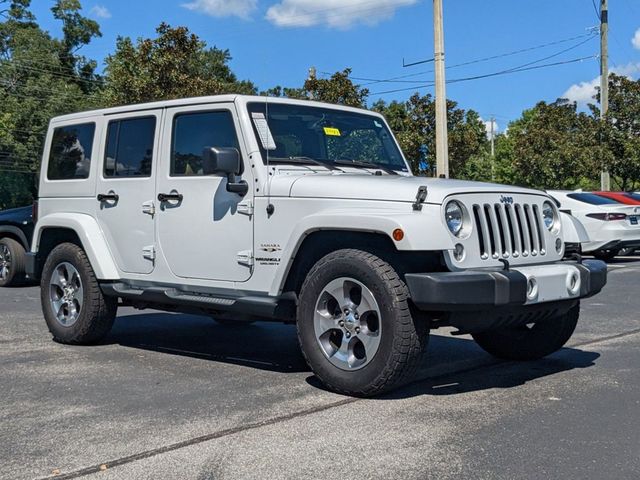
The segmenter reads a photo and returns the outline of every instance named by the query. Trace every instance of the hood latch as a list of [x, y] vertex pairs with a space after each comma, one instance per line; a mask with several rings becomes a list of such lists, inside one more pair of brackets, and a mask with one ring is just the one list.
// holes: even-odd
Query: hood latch
[[418, 189], [415, 202], [412, 205], [414, 211], [421, 211], [422, 209], [422, 205], [425, 201], [427, 197], [428, 190], [426, 186], [420, 186]]

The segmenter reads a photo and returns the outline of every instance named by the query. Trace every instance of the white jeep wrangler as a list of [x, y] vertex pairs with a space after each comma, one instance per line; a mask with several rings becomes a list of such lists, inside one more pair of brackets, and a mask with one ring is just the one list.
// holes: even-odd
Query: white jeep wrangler
[[536, 359], [560, 349], [572, 335], [579, 315], [579, 299], [598, 293], [607, 281], [604, 263], [564, 257], [563, 231], [557, 207], [546, 193], [515, 187], [412, 176], [399, 147], [383, 117], [369, 111], [305, 101], [229, 95], [152, 103], [68, 115], [52, 119], [47, 136], [39, 192], [39, 214], [28, 264], [29, 274], [40, 279], [43, 314], [56, 342], [82, 344], [97, 342], [111, 330], [118, 305], [200, 313], [226, 322], [265, 319], [296, 323], [303, 353], [316, 375], [333, 391], [365, 396], [388, 390], [410, 379], [426, 346], [430, 327], [453, 326], [460, 333], [469, 333], [489, 353], [507, 359]]

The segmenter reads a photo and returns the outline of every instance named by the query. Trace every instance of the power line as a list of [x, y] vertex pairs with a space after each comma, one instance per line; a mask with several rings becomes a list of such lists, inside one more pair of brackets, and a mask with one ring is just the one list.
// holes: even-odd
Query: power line
[[102, 85], [104, 81], [100, 80], [88, 79], [73, 75], [54, 71], [42, 68], [33, 67], [33, 66], [26, 65], [22, 62], [18, 61], [9, 61], [4, 63], [5, 65], [14, 66], [17, 68], [23, 69], [40, 73], [44, 73], [53, 76], [66, 79], [71, 79], [75, 81], [79, 82]]
[[591, 2], [593, 6], [596, 16], [598, 20], [599, 22], [600, 20], [600, 13], [598, 7], [596, 5], [595, 0], [591, 0]]
[[[453, 83], [457, 83], [504, 75], [545, 68], [580, 62], [589, 59], [598, 58], [597, 54], [590, 56], [563, 61], [539, 65], [524, 67], [517, 67], [510, 69], [486, 74], [447, 80], [446, 84]], [[389, 93], [393, 93], [429, 87], [433, 86], [433, 82], [426, 83], [418, 84], [411, 87], [404, 88], [372, 93], [369, 95], [380, 95]]]
[[[597, 36], [597, 32], [591, 31], [587, 33], [538, 45], [491, 56], [479, 58], [448, 66], [445, 68], [451, 69], [489, 61], [532, 51], [560, 44], [587, 37], [587, 41]], [[434, 72], [432, 70], [419, 72], [393, 77], [386, 79], [379, 79], [350, 76], [351, 79], [371, 82], [360, 85], [365, 86], [377, 83], [415, 83], [415, 81], [398, 81], [401, 79], [414, 77]], [[324, 74], [332, 75], [327, 72], [320, 72]]]

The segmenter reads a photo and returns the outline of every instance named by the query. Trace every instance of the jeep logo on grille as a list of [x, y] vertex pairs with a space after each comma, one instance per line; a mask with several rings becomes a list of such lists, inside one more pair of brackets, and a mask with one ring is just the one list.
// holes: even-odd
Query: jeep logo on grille
[[504, 196], [504, 195], [500, 197], [500, 202], [504, 204], [508, 204], [510, 205], [514, 203], [514, 201], [513, 197], [509, 196]]

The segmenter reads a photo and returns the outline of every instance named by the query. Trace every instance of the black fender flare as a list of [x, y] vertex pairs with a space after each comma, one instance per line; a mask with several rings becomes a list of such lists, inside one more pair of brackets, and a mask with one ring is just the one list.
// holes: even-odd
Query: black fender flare
[[18, 238], [20, 242], [27, 252], [30, 250], [30, 243], [27, 238], [23, 231], [17, 227], [9, 225], [0, 225], [0, 239], [3, 235], [4, 237], [3, 233], [7, 233]]

